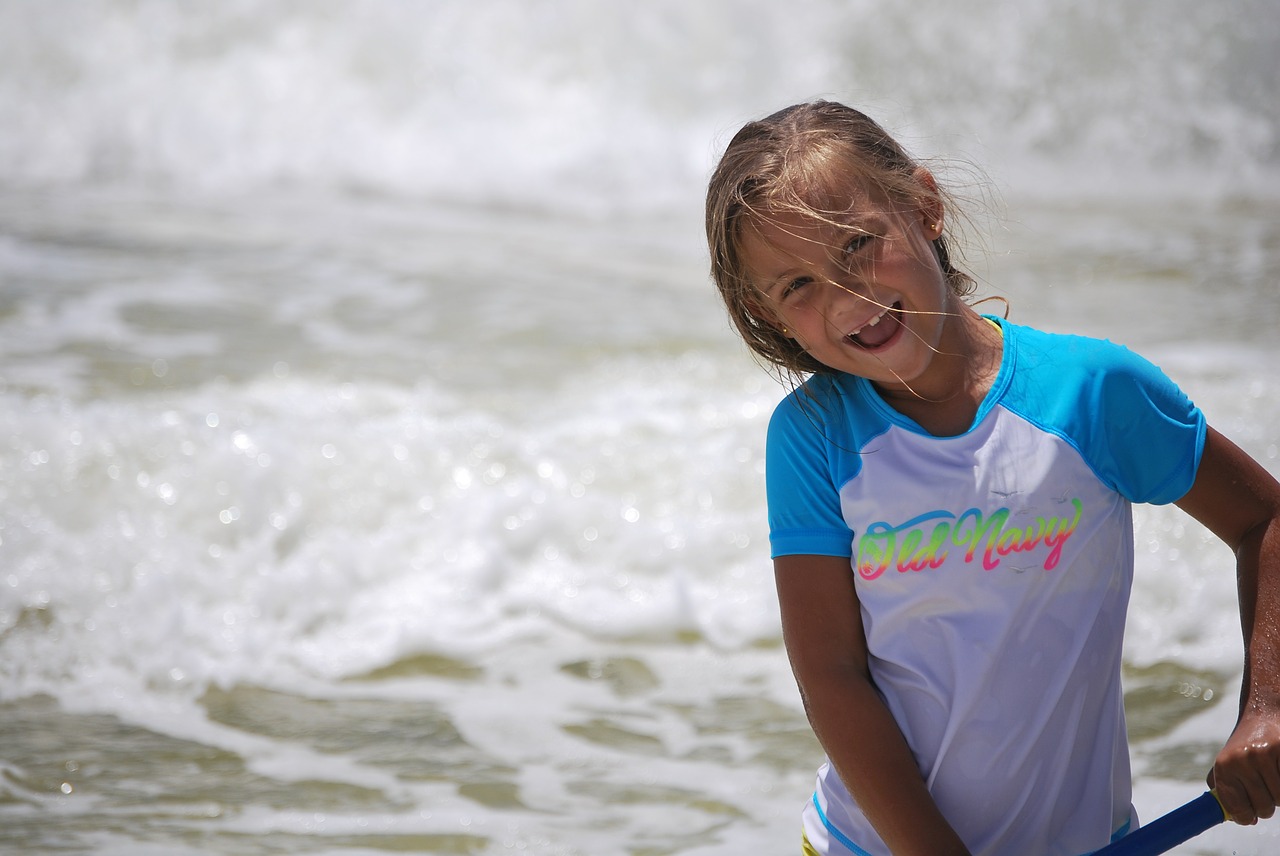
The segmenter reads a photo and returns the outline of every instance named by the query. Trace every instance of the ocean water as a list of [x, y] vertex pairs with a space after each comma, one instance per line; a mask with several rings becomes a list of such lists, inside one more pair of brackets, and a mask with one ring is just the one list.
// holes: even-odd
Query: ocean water
[[[228, 2], [200, 7], [160, 2], [0, 0], [0, 760], [0, 852], [18, 854], [603, 854], [708, 856], [798, 852], [798, 815], [819, 760], [781, 648], [766, 542], [761, 451], [768, 412], [785, 391], [736, 342], [707, 278], [699, 199], [714, 157], [740, 122], [804, 97], [833, 96], [866, 107], [938, 167], [972, 216], [965, 233], [983, 296], [1007, 300], [1012, 320], [1123, 341], [1156, 361], [1202, 405], [1214, 425], [1280, 474], [1280, 109], [1269, 86], [1280, 74], [1280, 17], [1267, 1], [878, 5], [862, 2], [654, 2], [634, 7], [588, 2]], [[1204, 773], [1233, 723], [1241, 654], [1230, 553], [1174, 508], [1141, 508], [1125, 671], [1139, 813], [1149, 819], [1201, 793]], [[1175, 852], [1260, 856], [1280, 849], [1280, 821], [1213, 830]]]

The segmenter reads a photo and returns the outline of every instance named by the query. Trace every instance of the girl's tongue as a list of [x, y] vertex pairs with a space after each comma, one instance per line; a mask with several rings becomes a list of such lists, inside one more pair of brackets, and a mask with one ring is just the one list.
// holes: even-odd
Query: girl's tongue
[[885, 313], [874, 326], [870, 325], [865, 326], [855, 335], [850, 337], [855, 344], [867, 349], [874, 349], [883, 345], [891, 339], [900, 326], [899, 303], [895, 303], [889, 312]]

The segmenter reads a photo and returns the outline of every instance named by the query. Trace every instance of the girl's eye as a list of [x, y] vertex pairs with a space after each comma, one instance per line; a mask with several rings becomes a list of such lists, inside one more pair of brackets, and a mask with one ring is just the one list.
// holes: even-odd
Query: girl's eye
[[787, 283], [783, 288], [782, 293], [782, 299], [785, 301], [797, 297], [803, 288], [812, 282], [812, 279], [808, 277], [801, 277]]
[[854, 236], [844, 247], [844, 255], [849, 256], [854, 255], [864, 248], [874, 240], [874, 236], [866, 233], [861, 233]]

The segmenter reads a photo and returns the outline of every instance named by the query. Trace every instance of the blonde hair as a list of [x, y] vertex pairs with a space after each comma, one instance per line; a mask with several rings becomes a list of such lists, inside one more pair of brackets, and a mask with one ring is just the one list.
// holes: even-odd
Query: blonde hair
[[[745, 125], [731, 140], [709, 182], [706, 203], [706, 230], [711, 259], [711, 272], [732, 321], [752, 352], [764, 363], [793, 376], [831, 372], [777, 326], [747, 270], [743, 256], [744, 241], [753, 226], [772, 214], [789, 211], [828, 221], [834, 212], [820, 208], [812, 201], [851, 179], [891, 200], [909, 201], [916, 207], [946, 202], [934, 182], [921, 180], [920, 165], [872, 119], [857, 110], [835, 102], [818, 101], [790, 106], [765, 118]], [[969, 295], [975, 287], [972, 278], [953, 264], [947, 237], [942, 233], [931, 243], [943, 273], [956, 296]]]

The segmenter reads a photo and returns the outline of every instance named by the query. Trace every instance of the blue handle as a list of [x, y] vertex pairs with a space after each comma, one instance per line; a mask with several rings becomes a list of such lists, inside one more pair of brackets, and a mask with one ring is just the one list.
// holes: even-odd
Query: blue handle
[[1221, 823], [1226, 819], [1226, 814], [1216, 795], [1210, 790], [1204, 794], [1096, 852], [1092, 856], [1157, 856]]

